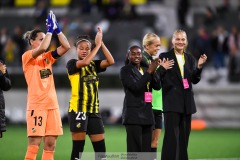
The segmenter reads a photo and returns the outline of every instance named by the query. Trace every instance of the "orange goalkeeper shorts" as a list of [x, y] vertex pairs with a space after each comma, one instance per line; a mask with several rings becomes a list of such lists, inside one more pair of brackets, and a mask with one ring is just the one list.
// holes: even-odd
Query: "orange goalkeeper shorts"
[[47, 110], [28, 110], [26, 115], [27, 125], [27, 135], [30, 136], [46, 136], [51, 135], [55, 136], [62, 135], [63, 133], [61, 118], [59, 109], [49, 109]]

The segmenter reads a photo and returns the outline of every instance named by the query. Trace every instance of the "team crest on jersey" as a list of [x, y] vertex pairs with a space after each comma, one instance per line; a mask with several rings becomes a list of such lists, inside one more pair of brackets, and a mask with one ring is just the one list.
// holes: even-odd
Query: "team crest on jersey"
[[51, 75], [52, 74], [51, 70], [47, 68], [45, 69], [40, 70], [40, 75], [41, 79], [48, 78], [50, 74]]
[[77, 123], [76, 126], [78, 128], [82, 127], [81, 126], [81, 123]]
[[36, 131], [36, 129], [34, 128], [32, 128], [32, 132], [35, 133]]

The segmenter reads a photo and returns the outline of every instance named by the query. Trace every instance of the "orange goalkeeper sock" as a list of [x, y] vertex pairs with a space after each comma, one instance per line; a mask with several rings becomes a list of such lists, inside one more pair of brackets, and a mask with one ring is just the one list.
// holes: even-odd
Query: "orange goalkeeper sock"
[[35, 145], [29, 145], [27, 149], [26, 155], [25, 156], [25, 160], [36, 160], [36, 157], [38, 152], [39, 146]]
[[54, 151], [43, 150], [42, 159], [43, 160], [54, 160]]

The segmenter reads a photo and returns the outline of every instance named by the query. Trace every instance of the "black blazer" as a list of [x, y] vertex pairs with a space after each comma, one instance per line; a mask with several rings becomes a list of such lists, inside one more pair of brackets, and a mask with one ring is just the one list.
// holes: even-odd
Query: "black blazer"
[[[11, 81], [7, 71], [6, 70], [6, 74], [3, 75], [1, 71], [0, 72], [0, 132], [2, 132], [6, 131], [6, 124], [5, 107], [5, 101], [3, 93], [3, 91], [8, 91], [11, 87]], [[4, 64], [4, 62], [0, 60], [0, 62]]]
[[196, 108], [195, 104], [193, 91], [192, 88], [192, 84], [196, 84], [200, 81], [201, 77], [201, 72], [202, 70], [197, 68], [197, 62], [192, 55], [188, 54], [189, 53], [184, 53], [185, 62], [184, 67], [184, 76], [188, 81], [189, 85], [189, 89], [184, 89], [182, 78], [176, 57], [174, 52], [174, 48], [168, 52], [163, 53], [158, 56], [162, 59], [167, 57], [170, 61], [172, 58], [175, 62], [173, 68], [161, 73], [161, 80], [163, 99], [163, 112], [175, 112], [188, 114], [192, 114], [196, 112]]
[[120, 78], [122, 83], [124, 87], [125, 96], [123, 105], [122, 122], [125, 125], [131, 124], [142, 125], [150, 125], [154, 124], [154, 121], [152, 109], [152, 104], [150, 103], [146, 103], [144, 100], [144, 93], [148, 91], [147, 87], [147, 83], [150, 82], [149, 88], [149, 92], [151, 92], [152, 88], [156, 90], [160, 90], [160, 79], [158, 80], [151, 75], [152, 74], [147, 73], [147, 67], [143, 66], [141, 66], [144, 72], [143, 76], [134, 65], [130, 64], [127, 65], [121, 68], [120, 74]]

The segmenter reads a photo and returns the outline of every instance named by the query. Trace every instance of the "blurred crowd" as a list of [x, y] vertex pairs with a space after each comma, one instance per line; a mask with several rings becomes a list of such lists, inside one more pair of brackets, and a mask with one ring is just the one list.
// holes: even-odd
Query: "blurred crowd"
[[[103, 4], [101, 0], [97, 0], [96, 3], [92, 4], [87, 0], [80, 1], [76, 0], [71, 0], [69, 4], [69, 10], [75, 10], [77, 15], [91, 15], [94, 9], [100, 13], [95, 13], [101, 15], [104, 18], [97, 22], [94, 22], [93, 17], [89, 16], [87, 20], [82, 20], [82, 17], [77, 17], [73, 19], [69, 18], [67, 14], [63, 16], [59, 19], [59, 23], [63, 31], [67, 36], [72, 46], [73, 46], [73, 42], [77, 35], [83, 34], [90, 35], [90, 37], [94, 38], [96, 25], [101, 25], [105, 33], [109, 26], [109, 22], [112, 21], [122, 19], [127, 20], [125, 19], [131, 20], [136, 18], [135, 5], [131, 5], [129, 0], [120, 1], [116, 0], [110, 0], [109, 3]], [[27, 31], [29, 26], [24, 26], [18, 25], [14, 27], [13, 31], [8, 29], [8, 26], [0, 28], [0, 58], [5, 60], [8, 66], [21, 66], [21, 56], [27, 48], [28, 44], [22, 39], [22, 35]], [[34, 20], [34, 28], [39, 28], [44, 31], [46, 28], [45, 24], [47, 15], [51, 6], [49, 1], [45, 0], [37, 0], [36, 2], [33, 16]], [[14, 7], [14, 2], [9, 0], [1, 1], [1, 7]], [[54, 37], [50, 45], [49, 49], [55, 49], [58, 42], [56, 37]], [[75, 56], [74, 49], [69, 51], [71, 53], [64, 57], [65, 62], [70, 58]]]
[[[230, 82], [239, 82], [240, 80], [240, 34], [239, 26], [240, 14], [240, 1], [238, 1], [238, 6], [233, 7], [230, 0], [223, 0], [221, 5], [214, 7], [209, 6], [205, 6], [205, 12], [203, 13], [203, 17], [196, 20], [196, 33], [193, 37], [189, 47], [192, 53], [195, 57], [199, 57], [200, 53], [207, 53], [209, 60], [210, 58], [209, 64], [213, 69], [214, 71], [212, 76], [209, 80], [210, 83], [215, 83], [225, 75]], [[227, 70], [227, 76], [225, 73]]]
[[[213, 7], [206, 5], [205, 10], [202, 14], [202, 18], [194, 20], [194, 28], [189, 27], [186, 21], [189, 9], [191, 6], [189, 0], [179, 0], [177, 4], [176, 10], [178, 22], [178, 26], [185, 29], [188, 33], [189, 37], [189, 44], [187, 49], [197, 58], [203, 53], [207, 54], [209, 60], [208, 61], [207, 68], [211, 68], [214, 72], [209, 80], [209, 83], [215, 83], [225, 75], [230, 82], [240, 82], [240, 30], [239, 26], [240, 14], [240, 6], [231, 7], [230, 0], [223, 0], [223, 2], [220, 6]], [[101, 1], [103, 0], [98, 0], [93, 4], [87, 0], [77, 1], [79, 0], [72, 0], [69, 4], [69, 9], [77, 12], [77, 14], [86, 15], [91, 15], [94, 11], [96, 15], [102, 15], [102, 17], [94, 22], [94, 17], [89, 16], [88, 20], [84, 21], [78, 18], [74, 19], [68, 18], [68, 15], [63, 16], [58, 20], [63, 32], [64, 32], [72, 47], [75, 35], [87, 34], [91, 37], [95, 36], [96, 30], [95, 32], [96, 25], [101, 25], [104, 33], [107, 33], [110, 25], [115, 21], [130, 21], [139, 20], [139, 16], [136, 10], [136, 5], [130, 3], [130, 0], [125, 0], [121, 1], [117, 0], [111, 0], [106, 4]], [[8, 26], [0, 28], [0, 58], [5, 60], [7, 66], [21, 66], [21, 57], [28, 45], [22, 38], [23, 33], [27, 30], [26, 26], [19, 25], [14, 27], [13, 31], [8, 29]], [[50, 6], [49, 1], [43, 0], [37, 0], [33, 16], [35, 20], [34, 22], [35, 27], [45, 29], [45, 20]], [[70, 58], [76, 57], [75, 50], [73, 47], [62, 59], [63, 62], [56, 63], [56, 65], [65, 65]], [[162, 37], [162, 46], [168, 49], [171, 47], [169, 39], [172, 37]], [[55, 49], [58, 42], [56, 37], [50, 45], [50, 49]], [[231, 21], [228, 20], [232, 18], [229, 13], [235, 13], [238, 18]], [[7, 3], [13, 5], [10, 1], [2, 1], [0, 6], [4, 7]], [[163, 1], [157, 1], [162, 5]], [[222, 73], [227, 72], [227, 75]], [[145, 3], [151, 2], [150, 0]]]

